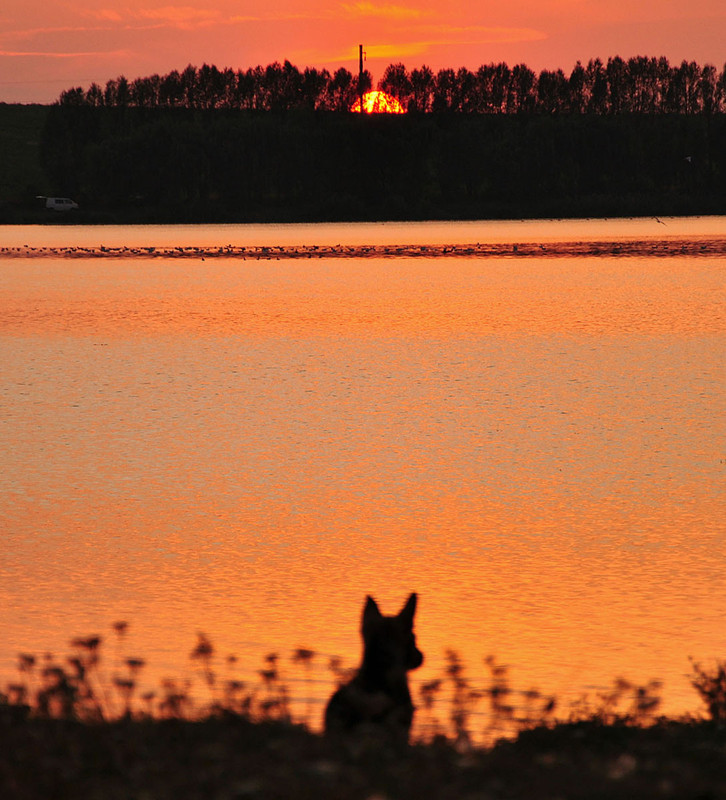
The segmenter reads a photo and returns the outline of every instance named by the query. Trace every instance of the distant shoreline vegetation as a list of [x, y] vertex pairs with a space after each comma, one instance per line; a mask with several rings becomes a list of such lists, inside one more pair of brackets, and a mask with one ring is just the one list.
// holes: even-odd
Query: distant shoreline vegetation
[[[619, 57], [590, 59], [584, 67], [579, 60], [568, 75], [561, 69], [535, 72], [524, 64], [489, 63], [473, 71], [466, 68], [433, 70], [426, 66], [409, 70], [401, 63], [389, 64], [376, 87], [397, 99], [408, 113], [450, 112], [488, 114], [537, 113], [615, 114], [626, 113], [653, 114], [711, 114], [726, 111], [726, 64], [720, 73], [714, 65], [686, 61], [672, 66], [666, 57], [640, 57], [625, 60]], [[104, 88], [94, 82], [89, 88], [75, 87], [62, 92], [57, 103], [70, 106], [209, 109], [234, 109], [256, 111], [349, 111], [360, 94], [373, 88], [371, 73], [365, 70], [360, 77], [341, 67], [334, 72], [308, 67], [301, 70], [287, 60], [245, 70], [221, 69], [205, 63], [200, 69], [190, 64], [184, 70], [128, 80], [124, 75], [108, 81]]]
[[[63, 92], [54, 105], [36, 108], [0, 105], [0, 149], [10, 155], [0, 167], [0, 223], [258, 223], [691, 215], [726, 214], [726, 71], [688, 61], [672, 67], [665, 58], [609, 59], [578, 63], [567, 76], [562, 70], [535, 73], [524, 65], [488, 64], [475, 71], [388, 66], [377, 86], [408, 109], [406, 114], [361, 114], [350, 110], [360, 91], [372, 88], [370, 72], [356, 77], [347, 70], [300, 69], [287, 62], [237, 71], [206, 65], [129, 81], [124, 77]], [[62, 215], [36, 207], [35, 196], [70, 197], [80, 205], [79, 210]]]
[[50, 107], [40, 143], [40, 158], [50, 187], [43, 194], [74, 198], [81, 210], [62, 215], [63, 221], [135, 223], [291, 222], [695, 215], [726, 213], [726, 114], [711, 115], [365, 114], [324, 112], [264, 112], [212, 109], [57, 106]]

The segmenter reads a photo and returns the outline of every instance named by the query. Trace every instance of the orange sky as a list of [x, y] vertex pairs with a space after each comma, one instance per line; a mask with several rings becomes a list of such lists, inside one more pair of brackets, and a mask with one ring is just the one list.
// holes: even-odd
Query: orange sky
[[567, 73], [578, 59], [664, 55], [676, 63], [684, 59], [713, 63], [721, 70], [726, 59], [726, 4], [721, 0], [514, 0], [507, 2], [456, 0], [275, 0], [211, 0], [199, 3], [170, 0], [4, 0], [0, 5], [0, 102], [52, 102], [64, 88], [100, 83], [122, 74], [129, 78], [209, 63], [222, 67], [243, 68], [287, 59], [299, 66], [357, 69], [357, 43], [363, 43], [368, 55], [367, 66], [377, 81], [387, 64], [402, 61], [409, 69], [426, 64], [433, 68], [466, 66], [473, 69], [489, 61], [524, 62], [534, 69], [562, 67]]

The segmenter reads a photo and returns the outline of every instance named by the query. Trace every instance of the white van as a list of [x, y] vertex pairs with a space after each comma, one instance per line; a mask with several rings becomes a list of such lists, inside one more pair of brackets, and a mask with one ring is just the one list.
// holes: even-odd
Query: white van
[[61, 197], [45, 197], [45, 208], [57, 211], [68, 211], [80, 208], [77, 203], [69, 198]]

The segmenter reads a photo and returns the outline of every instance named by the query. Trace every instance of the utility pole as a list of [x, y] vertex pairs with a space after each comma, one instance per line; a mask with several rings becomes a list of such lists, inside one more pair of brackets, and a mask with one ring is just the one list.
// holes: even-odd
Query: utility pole
[[359, 43], [359, 76], [358, 89], [359, 93], [360, 113], [363, 114], [364, 112], [363, 99], [363, 66], [364, 56], [363, 45]]

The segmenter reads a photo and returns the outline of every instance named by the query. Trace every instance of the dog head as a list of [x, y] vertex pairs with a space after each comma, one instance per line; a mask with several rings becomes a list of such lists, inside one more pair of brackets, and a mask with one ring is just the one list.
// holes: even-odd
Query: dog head
[[363, 610], [361, 630], [364, 643], [365, 656], [369, 662], [373, 661], [377, 667], [389, 674], [401, 674], [420, 667], [423, 662], [423, 655], [417, 647], [413, 626], [417, 602], [417, 593], [412, 593], [399, 613], [394, 616], [384, 616], [373, 598], [368, 596]]

